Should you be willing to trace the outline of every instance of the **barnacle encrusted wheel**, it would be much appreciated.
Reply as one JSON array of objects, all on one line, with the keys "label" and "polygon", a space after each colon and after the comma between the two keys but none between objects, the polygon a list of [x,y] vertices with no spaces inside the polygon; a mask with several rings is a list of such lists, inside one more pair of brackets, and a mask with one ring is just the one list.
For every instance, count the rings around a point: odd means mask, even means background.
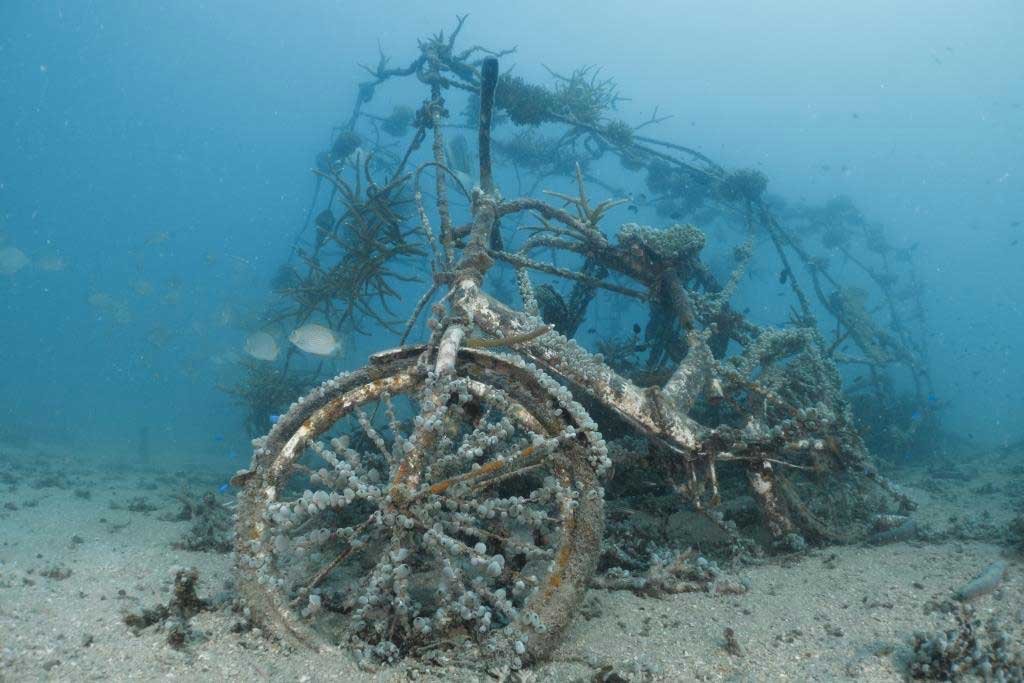
[{"label": "barnacle encrusted wheel", "polygon": [[561,385],[520,360],[467,349],[460,351],[453,375],[438,377],[416,362],[422,348],[380,354],[364,369],[332,379],[295,404],[256,448],[252,469],[235,479],[241,486],[237,549],[241,594],[254,619],[282,636],[320,648],[355,643],[363,657],[385,660],[454,646],[464,654],[520,665],[548,654],[571,619],[597,562],[603,526],[603,493],[598,477],[608,462],[604,441],[589,417]]}]

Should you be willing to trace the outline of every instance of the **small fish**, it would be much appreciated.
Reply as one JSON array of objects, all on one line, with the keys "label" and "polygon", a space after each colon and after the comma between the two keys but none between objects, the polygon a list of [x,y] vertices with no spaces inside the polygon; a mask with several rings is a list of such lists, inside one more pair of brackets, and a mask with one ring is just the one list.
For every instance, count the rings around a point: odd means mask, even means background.
[{"label": "small fish", "polygon": [[215,441],[220,442],[224,440],[224,436],[219,434],[213,437]]},{"label": "small fish", "polygon": [[778,280],[779,284],[785,284],[789,278],[790,272],[789,268],[785,268],[780,271]]},{"label": "small fish", "polygon": [[223,494],[227,493],[230,489],[230,484],[228,483],[223,483],[217,489],[219,493]]},{"label": "small fish", "polygon": [[933,394],[929,394],[927,397],[927,401],[930,403],[937,403],[938,401],[938,397]]},{"label": "small fish", "polygon": [[0,249],[0,274],[10,276],[15,274],[29,264],[30,260],[22,250],[12,246]]},{"label": "small fish", "polygon": [[162,348],[166,346],[169,341],[173,338],[174,334],[173,332],[159,325],[157,325],[150,329],[146,336],[147,341],[158,348]]},{"label": "small fish", "polygon": [[266,332],[261,331],[250,335],[246,339],[244,345],[244,350],[246,354],[258,360],[269,361],[275,361],[279,353],[279,347],[273,336]]},{"label": "small fish", "polygon": [[640,324],[634,323],[632,327],[634,334],[640,334],[641,330]]},{"label": "small fish", "polygon": [[279,421],[281,416],[273,414],[269,416],[269,421],[271,425],[275,425]]},{"label": "small fish", "polygon": [[147,237],[144,243],[144,246],[151,246],[163,244],[170,239],[170,233],[166,231],[160,231],[154,233]]},{"label": "small fish", "polygon": [[627,206],[627,210],[634,214],[634,215],[638,213],[639,209],[637,205],[635,204],[630,204]]},{"label": "small fish", "polygon": [[153,287],[152,283],[144,279],[139,279],[132,283],[131,287],[136,294],[140,296],[147,296],[153,292]]},{"label": "small fish", "polygon": [[231,459],[237,459],[238,455],[236,451],[232,450],[228,452],[228,458]]},{"label": "small fish", "polygon": [[1015,239],[1010,242],[1010,246],[1015,246],[1019,244],[1019,239]]},{"label": "small fish", "polygon": [[911,414],[910,419],[915,422],[919,422],[923,419],[923,415],[920,410],[916,410]]},{"label": "small fish", "polygon": [[61,272],[67,268],[67,262],[63,256],[58,253],[49,253],[38,258],[36,264],[39,269],[49,272]]},{"label": "small fish", "polygon": [[596,334],[597,330],[595,330],[597,329],[592,327],[587,330],[588,333],[592,334]]},{"label": "small fish", "polygon": [[314,323],[308,323],[290,332],[289,341],[301,350],[314,355],[325,356],[335,356],[341,351],[341,344],[330,328]]},{"label": "small fish", "polygon": [[108,294],[104,292],[93,292],[87,297],[88,304],[94,307],[104,309],[112,307],[115,305],[114,299]]}]

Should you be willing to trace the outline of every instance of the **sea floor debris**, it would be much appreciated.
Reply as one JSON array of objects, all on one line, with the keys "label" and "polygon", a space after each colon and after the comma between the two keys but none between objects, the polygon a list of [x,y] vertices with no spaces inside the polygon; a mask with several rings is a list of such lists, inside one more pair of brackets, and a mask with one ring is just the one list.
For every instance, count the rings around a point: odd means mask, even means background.
[{"label": "sea floor debris", "polygon": [[179,540],[174,543],[173,547],[190,551],[227,553],[232,550],[234,542],[234,529],[231,511],[217,497],[213,492],[207,492],[197,498],[186,490],[173,496],[182,506],[178,513],[163,518],[175,521],[190,521],[190,527]]},{"label": "sea floor debris", "polygon": [[[914,515],[937,535],[879,546],[838,546],[794,555],[757,557],[739,565],[720,563],[722,573],[747,585],[745,594],[722,594],[700,591],[645,597],[628,590],[591,590],[581,614],[548,661],[522,673],[538,680],[587,681],[598,672],[663,680],[742,678],[901,681],[909,675],[915,633],[934,634],[956,628],[954,592],[999,558],[1009,565],[1001,588],[972,602],[981,636],[991,615],[1012,635],[1017,633],[1020,607],[1008,598],[1024,591],[1024,563],[1006,536],[1001,545],[946,534],[950,517],[987,510],[1004,528],[1013,519],[1015,498],[1003,491],[979,500],[971,496],[934,496],[909,484],[906,488],[921,503]],[[374,675],[415,675],[425,681],[479,680],[480,672],[456,667],[466,664],[442,650],[423,660],[407,660],[377,674],[361,672],[353,656],[339,649],[320,654],[294,649],[270,637],[235,608],[230,555],[171,548],[189,523],[133,513],[132,525],[114,535],[107,533],[105,495],[82,500],[51,490],[38,506],[7,513],[18,517],[0,544],[0,677],[27,681],[45,676],[126,678],[132,670],[185,679],[241,677],[255,678],[372,680]],[[173,594],[168,572],[173,565],[198,567],[201,578],[196,594],[214,607],[190,617],[189,630],[204,634],[178,652],[166,642],[167,633],[150,625],[135,639],[122,621],[122,612],[167,605]],[[110,485],[131,493],[139,477],[101,470],[80,472],[81,484],[98,490]],[[202,479],[203,469],[173,477],[150,476],[161,488],[146,493],[158,500],[178,493],[180,478]],[[969,488],[1010,477],[1009,465],[994,464],[979,471]],[[61,582],[38,577],[38,572],[58,562],[73,572]],[[732,657],[723,648],[725,627],[733,629],[744,656]],[[915,469],[894,475],[913,482]],[[67,550],[72,533],[85,541]],[[31,476],[34,461],[27,456],[23,462]],[[18,502],[25,498],[23,489],[13,494]],[[668,525],[669,542],[676,527]]]},{"label": "sea floor debris", "polygon": [[984,622],[977,617],[973,607],[965,605],[953,614],[956,623],[954,627],[929,634],[919,633],[914,635],[912,643],[913,652],[908,671],[912,678],[938,681],[962,680],[972,675],[982,680],[1005,682],[1024,680],[1024,631],[1019,624],[1009,625],[994,617]]},{"label": "sea floor debris", "polygon": [[190,626],[190,621],[193,617],[210,608],[209,602],[198,597],[196,590],[199,579],[198,571],[194,568],[171,567],[173,582],[171,598],[167,604],[161,604],[135,612],[130,612],[123,617],[124,622],[136,636],[147,628],[155,626],[166,635],[166,641],[172,648],[183,648],[196,636]]}]

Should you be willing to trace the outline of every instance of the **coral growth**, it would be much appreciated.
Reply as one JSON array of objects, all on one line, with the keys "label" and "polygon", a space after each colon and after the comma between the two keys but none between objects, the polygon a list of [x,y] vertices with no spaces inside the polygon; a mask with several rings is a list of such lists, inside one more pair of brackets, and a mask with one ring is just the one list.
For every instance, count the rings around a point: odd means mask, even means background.
[{"label": "coral growth", "polygon": [[613,590],[629,590],[639,595],[654,596],[688,592],[705,592],[717,594],[741,594],[747,591],[746,585],[725,575],[714,562],[690,552],[682,552],[669,557],[657,558],[643,574],[637,574],[625,569],[614,568],[591,579],[591,587]]},{"label": "coral growth", "polygon": [[176,496],[183,506],[178,518],[192,521],[191,526],[181,539],[173,544],[175,548],[192,551],[226,553],[231,551],[234,537],[231,513],[216,497],[213,493],[205,493],[198,502],[188,494],[184,493]]},{"label": "coral growth", "polygon": [[192,617],[210,608],[208,601],[199,598],[196,593],[196,586],[198,582],[198,571],[194,568],[173,567],[171,571],[173,578],[172,598],[167,605],[161,605],[126,614],[123,618],[124,622],[136,635],[140,635],[145,629],[155,625],[166,634],[167,643],[177,649],[185,647],[194,635],[189,623]]},{"label": "coral growth", "polygon": [[753,169],[739,169],[728,174],[720,183],[717,188],[720,197],[728,201],[739,201],[743,200],[753,202],[760,200],[767,188],[768,178],[760,171]]},{"label": "coral growth", "polygon": [[1020,513],[1009,525],[1008,529],[1009,539],[1012,547],[1019,553],[1024,553],[1024,513]]},{"label": "coral growth", "polygon": [[495,106],[506,113],[511,121],[517,125],[534,126],[552,120],[552,114],[559,108],[556,96],[545,87],[528,83],[518,76],[502,75],[499,80],[495,95]]},{"label": "coral growth", "polygon": [[993,618],[984,625],[976,618],[974,608],[965,605],[955,613],[956,627],[930,634],[920,633],[914,635],[912,642],[912,655],[908,670],[911,678],[942,681],[963,679],[969,676],[976,676],[988,681],[1018,681],[1024,679],[1024,643],[1003,624]]}]

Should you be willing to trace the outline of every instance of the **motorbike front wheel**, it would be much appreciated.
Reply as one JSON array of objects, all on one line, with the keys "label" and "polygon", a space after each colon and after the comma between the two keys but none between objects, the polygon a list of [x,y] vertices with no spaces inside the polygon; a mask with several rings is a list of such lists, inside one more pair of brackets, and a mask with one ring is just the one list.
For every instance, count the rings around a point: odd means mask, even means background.
[{"label": "motorbike front wheel", "polygon": [[[364,368],[329,380],[292,406],[256,448],[251,469],[235,478],[240,487],[236,546],[240,594],[253,619],[279,635],[319,648],[352,642],[367,659],[390,662],[404,655],[453,648],[468,656],[507,661],[514,667],[546,656],[559,641],[580,602],[599,556],[603,526],[603,493],[598,477],[608,462],[604,441],[589,417],[564,387],[520,359],[463,348],[451,375],[438,377],[416,361],[423,348],[384,353]],[[416,475],[410,489],[408,471],[415,453]]]}]

